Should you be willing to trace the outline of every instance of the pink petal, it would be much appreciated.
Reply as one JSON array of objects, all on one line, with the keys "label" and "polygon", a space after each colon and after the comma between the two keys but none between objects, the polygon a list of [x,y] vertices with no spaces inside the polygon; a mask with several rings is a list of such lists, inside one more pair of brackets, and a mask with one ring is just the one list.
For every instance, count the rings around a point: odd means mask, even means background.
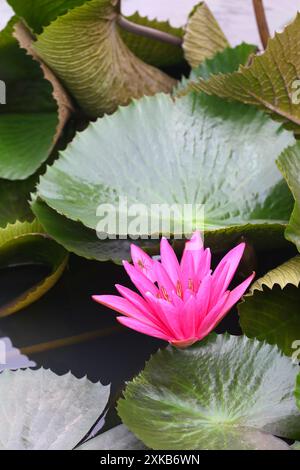
[{"label": "pink petal", "polygon": [[141,249],[137,246],[133,244],[131,246],[131,255],[135,268],[143,273],[150,281],[155,282],[155,279],[153,269],[153,259]]},{"label": "pink petal", "polygon": [[222,286],[219,282],[218,286],[219,292],[219,296],[223,294],[227,289],[233,278],[239,265],[245,249],[245,243],[241,243],[226,254],[226,255],[221,261],[215,270],[213,274],[213,281],[218,283],[218,278],[222,275]]},{"label": "pink petal", "polygon": [[139,310],[147,317],[152,321],[160,325],[160,322],[150,304],[145,301],[144,298],[139,295],[133,291],[132,290],[120,285],[115,286],[120,294]]},{"label": "pink petal", "polygon": [[160,246],[161,262],[164,268],[175,287],[180,279],[180,268],[178,260],[174,251],[167,239],[163,236]]},{"label": "pink petal", "polygon": [[162,296],[166,300],[168,299],[167,298],[171,296],[172,292],[176,290],[176,285],[174,285],[164,267],[160,262],[156,261],[155,260],[154,266],[155,274],[159,288],[160,288],[160,292]]},{"label": "pink petal", "polygon": [[202,339],[210,333],[215,327],[220,320],[225,316],[228,311],[229,310],[225,311],[224,306],[225,306],[229,296],[229,292],[226,292],[218,301],[216,305],[213,308],[207,315],[200,324],[198,331],[198,335],[199,339]]},{"label": "pink petal", "polygon": [[250,276],[246,279],[246,280],[231,291],[226,304],[224,308],[228,312],[241,298],[247,290],[250,285],[255,277],[255,273],[254,273]]},{"label": "pink petal", "polygon": [[119,296],[109,295],[102,295],[98,296],[94,296],[92,297],[96,302],[108,307],[117,312],[125,315],[142,321],[148,324],[152,324],[151,320],[150,320],[138,309],[129,301]]},{"label": "pink petal", "polygon": [[155,309],[157,314],[164,326],[163,328],[165,332],[169,335],[175,338],[181,338],[182,334],[180,318],[180,313],[185,313],[180,311],[180,310],[170,302],[160,298],[155,297],[150,293],[148,293],[147,296],[149,302],[153,305]]},{"label": "pink petal", "polygon": [[173,338],[168,336],[165,332],[161,330],[143,323],[131,318],[121,317],[117,317],[117,319],[121,324],[138,332],[157,338],[170,342]]},{"label": "pink petal", "polygon": [[140,271],[126,261],[125,262],[124,260],[123,265],[128,275],[133,283],[136,287],[141,293],[144,297],[147,292],[151,292],[154,296],[158,294],[158,290],[156,286]]}]

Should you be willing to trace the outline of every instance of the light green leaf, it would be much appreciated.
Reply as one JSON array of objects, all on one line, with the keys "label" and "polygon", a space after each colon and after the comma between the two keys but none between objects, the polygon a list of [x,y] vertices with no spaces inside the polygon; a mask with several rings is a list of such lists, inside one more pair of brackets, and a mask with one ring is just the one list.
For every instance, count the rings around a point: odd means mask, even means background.
[{"label": "light green leaf", "polygon": [[298,92],[294,87],[294,82],[299,78],[300,68],[300,58],[296,45],[300,40],[300,14],[298,14],[294,22],[287,26],[283,33],[277,33],[274,38],[270,39],[266,51],[261,55],[254,57],[252,63],[247,67],[241,66],[239,71],[229,74],[212,76],[206,81],[200,78],[199,81],[194,84],[193,89],[224,98],[238,100],[250,104],[258,106],[285,122],[288,122],[297,128],[300,124],[300,106],[296,103],[294,94]]},{"label": "light green leaf", "polygon": [[219,25],[205,2],[202,2],[195,7],[189,18],[184,37],[183,46],[186,58],[190,65],[194,68],[198,66],[206,59],[211,58],[218,52],[229,46],[229,44]]},{"label": "light green leaf", "polygon": [[300,434],[300,414],[294,399],[294,384],[299,367],[293,364],[291,360],[281,355],[277,348],[245,337],[224,336],[211,335],[208,339],[184,350],[179,350],[170,347],[155,354],[147,364],[145,370],[127,386],[124,396],[118,403],[118,412],[124,424],[149,447],[154,449],[193,450],[240,450],[279,449],[285,444],[274,438],[271,434],[286,438],[297,439]]},{"label": "light green leaf", "polygon": [[66,266],[68,258],[67,252],[55,242],[46,236],[41,226],[36,220],[31,223],[25,222],[17,222],[13,225],[9,225],[4,229],[0,229],[0,268],[19,265],[30,264],[43,264],[51,268],[50,274],[40,282],[8,304],[0,307],[0,318],[14,313],[26,307],[40,298],[50,289],[54,286],[62,274]]},{"label": "light green leaf", "polygon": [[34,46],[35,51],[50,67],[63,82],[85,112],[92,117],[114,112],[119,105],[128,104],[132,98],[138,98],[144,95],[153,95],[159,91],[170,92],[176,82],[171,78],[159,70],[141,61],[130,51],[120,36],[116,24],[118,14],[116,6],[118,0],[91,0],[83,5],[69,11],[66,15],[59,17],[50,25],[44,29]]},{"label": "light green leaf", "polygon": [[144,450],[145,446],[123,425],[119,425],[108,431],[90,440],[84,444],[77,448],[77,450],[140,450]]},{"label": "light green leaf", "polygon": [[[292,207],[292,197],[275,164],[276,155],[294,139],[291,134],[280,129],[279,125],[255,109],[237,104],[225,106],[223,101],[210,97],[191,95],[175,101],[165,95],[159,95],[151,98],[146,97],[117,112],[112,116],[102,118],[79,134],[40,180],[37,193],[40,198],[60,214],[72,220],[82,222],[86,227],[97,230],[102,217],[96,213],[99,204],[111,204],[105,207],[112,220],[121,215],[128,215],[128,233],[136,235],[134,224],[136,217],[131,217],[119,207],[120,198],[127,197],[127,207],[139,202],[138,213],[142,221],[141,232],[147,235],[161,231],[166,234],[169,224],[176,234],[182,235],[184,229],[201,228],[190,215],[183,211],[184,204],[204,205],[205,231],[216,233],[220,229],[225,244],[227,230],[231,238],[239,238],[247,226],[254,236],[256,227],[269,245],[278,240],[266,238],[268,234],[277,229],[283,230],[289,218]],[[155,222],[159,222],[156,231],[149,223],[150,208],[154,204],[179,205],[180,210],[170,215],[157,210]],[[115,227],[109,226],[105,233],[115,235]]]},{"label": "light green leaf", "polygon": [[[41,200],[34,198],[31,206],[32,210],[39,221],[49,235],[70,252],[82,257],[99,261],[105,261],[112,260],[117,263],[121,264],[123,260],[130,260],[130,250],[131,240],[110,239],[100,240],[95,231],[86,227],[79,222],[75,222],[59,214],[48,206]],[[157,254],[159,251],[159,242],[154,240],[153,242],[145,240],[141,241],[136,240],[135,244],[139,244],[142,248],[150,253]]]},{"label": "light green leaf", "polygon": [[239,305],[240,323],[243,331],[248,337],[255,338],[266,341],[271,344],[275,344],[287,355],[292,355],[294,351],[293,343],[300,338],[300,315],[299,311],[300,295],[300,256],[297,256],[266,274],[264,277],[256,281],[252,286],[250,291]]},{"label": "light green leaf", "polygon": [[295,146],[287,148],[280,156],[277,164],[287,182],[287,183],[293,194],[295,199],[295,206],[288,226],[286,230],[286,238],[297,246],[298,251],[300,252],[300,144],[298,141]]},{"label": "light green leaf", "polygon": [[300,450],[300,442],[298,441],[296,441],[291,447],[292,450]]},{"label": "light green leaf", "polygon": [[0,449],[5,450],[72,450],[91,428],[105,407],[109,396],[109,386],[105,387],[98,383],[93,384],[87,378],[77,379],[70,373],[60,377],[49,370],[40,369],[36,371],[28,369],[15,372],[5,371],[0,375]]},{"label": "light green leaf", "polygon": [[0,79],[6,83],[6,105],[0,105],[0,178],[15,180],[27,178],[35,172],[47,158],[53,147],[57,138],[56,131],[58,124],[57,105],[52,96],[53,88],[44,78],[39,65],[28,56],[19,46],[16,40],[12,35],[16,19],[12,19],[6,29],[0,32]]}]

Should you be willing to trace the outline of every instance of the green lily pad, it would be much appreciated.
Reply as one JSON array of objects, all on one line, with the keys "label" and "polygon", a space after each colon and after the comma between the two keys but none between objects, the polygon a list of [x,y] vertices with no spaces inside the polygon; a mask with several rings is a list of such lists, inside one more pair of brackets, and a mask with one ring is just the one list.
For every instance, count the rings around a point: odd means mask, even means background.
[{"label": "green lily pad", "polygon": [[119,105],[128,104],[132,98],[138,98],[145,95],[152,95],[160,91],[170,92],[175,85],[176,81],[158,69],[145,63],[135,56],[122,40],[117,28],[118,8],[118,0],[91,0],[82,5],[70,10],[67,14],[59,17],[42,31],[34,45],[34,50],[59,78],[77,101],[83,110],[91,117],[101,116],[105,113],[113,113]]},{"label": "green lily pad", "polygon": [[[276,227],[285,228],[292,209],[292,197],[275,164],[276,157],[290,142],[294,142],[293,136],[260,112],[252,108],[238,104],[224,106],[224,102],[216,98],[192,95],[173,101],[167,94],[153,97],[146,97],[120,110],[112,116],[102,118],[79,134],[41,178],[36,194],[53,209],[73,221],[79,221],[92,230],[98,230],[102,220],[97,209],[100,204],[110,204],[104,207],[112,217],[124,215],[123,208],[118,209],[121,198],[127,198],[127,207],[139,203],[138,213],[143,223],[140,231],[143,236],[159,232],[148,225],[150,209],[153,204],[179,205],[180,210],[171,215],[171,224],[175,234],[182,236],[184,227],[190,229],[203,228],[196,225],[193,215],[186,215],[182,208],[184,204],[191,204],[200,209],[204,208],[204,227],[207,232],[222,231],[239,236],[247,225],[258,229],[266,235]],[[157,209],[155,221],[163,234],[167,232],[165,223],[170,221],[167,214]],[[124,235],[136,235],[134,224],[136,217],[128,215],[128,228]],[[115,235],[115,226],[106,228],[106,234]],[[275,241],[268,239],[270,246]]]},{"label": "green lily pad", "polygon": [[295,198],[295,206],[288,226],[285,233],[287,239],[295,244],[300,253],[300,143],[297,142],[294,147],[290,147],[284,151],[278,160],[278,166],[287,182]]},{"label": "green lily pad", "polygon": [[54,286],[62,274],[66,266],[68,258],[68,253],[58,244],[46,236],[42,227],[36,220],[30,223],[26,222],[17,222],[13,225],[9,225],[5,228],[0,230],[0,269],[6,267],[30,264],[42,264],[51,267],[50,274],[45,277],[42,281],[35,285],[8,304],[1,306],[0,311],[0,317],[8,316],[26,307],[39,299]]},{"label": "green lily pad", "polygon": [[36,371],[28,369],[15,372],[5,371],[0,375],[0,450],[72,450],[91,428],[106,405],[109,395],[109,388],[98,383],[93,384],[86,378],[78,379],[69,373],[60,377],[49,370],[40,369]]},{"label": "green lily pad", "polygon": [[297,405],[300,410],[300,374],[298,374],[296,382],[296,388],[295,393]]},{"label": "green lily pad", "polygon": [[294,443],[291,447],[292,450],[300,450],[300,442],[298,441]]},{"label": "green lily pad", "polygon": [[0,32],[0,77],[6,84],[6,104],[0,106],[0,178],[15,180],[24,180],[33,174],[49,156],[57,138],[56,132],[59,121],[57,105],[52,95],[53,89],[50,83],[44,79],[40,66],[20,48],[17,41],[12,35],[16,19],[12,19],[6,28]]},{"label": "green lily pad", "polygon": [[177,350],[170,347],[154,355],[147,364],[145,370],[127,386],[124,396],[118,403],[118,412],[124,424],[147,446],[153,449],[192,450],[238,450],[281,449],[287,445],[272,435],[298,440],[300,433],[300,413],[296,406],[294,395],[294,386],[299,367],[293,364],[290,359],[282,355],[277,348],[245,337],[221,336],[211,335],[207,340],[185,350]]},{"label": "green lily pad", "polygon": [[8,223],[12,224],[18,220],[22,222],[27,221],[32,221],[34,217],[30,208],[28,201],[30,198],[30,193],[34,191],[38,178],[35,174],[26,180],[22,181],[12,181],[0,179],[0,228],[4,228]]},{"label": "green lily pad", "polygon": [[266,341],[270,344],[275,344],[287,355],[292,355],[294,351],[294,342],[300,338],[300,314],[299,310],[300,296],[300,256],[297,256],[266,274],[264,277],[256,281],[251,287],[250,291],[239,305],[240,323],[243,331],[248,337],[255,338]]}]

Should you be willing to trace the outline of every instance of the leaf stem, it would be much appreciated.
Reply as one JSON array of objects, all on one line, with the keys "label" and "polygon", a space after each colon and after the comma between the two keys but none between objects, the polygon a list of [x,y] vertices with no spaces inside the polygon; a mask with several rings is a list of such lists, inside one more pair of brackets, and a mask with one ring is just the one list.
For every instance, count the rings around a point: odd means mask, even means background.
[{"label": "leaf stem", "polygon": [[270,34],[263,3],[263,0],[253,0],[253,5],[255,13],[256,19],[257,24],[260,36],[263,46],[264,49],[266,49],[269,38],[270,38]]},{"label": "leaf stem", "polygon": [[119,26],[123,29],[134,34],[138,35],[163,42],[176,46],[181,47],[182,43],[182,39],[178,37],[168,33],[155,29],[145,26],[134,23],[128,20],[121,15],[119,15],[117,21]]}]

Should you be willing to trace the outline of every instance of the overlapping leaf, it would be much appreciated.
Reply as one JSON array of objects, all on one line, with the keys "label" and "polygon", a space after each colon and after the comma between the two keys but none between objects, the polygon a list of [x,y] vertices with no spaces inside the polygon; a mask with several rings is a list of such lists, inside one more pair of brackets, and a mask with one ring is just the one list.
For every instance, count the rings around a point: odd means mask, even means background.
[{"label": "overlapping leaf", "polygon": [[209,94],[214,94],[220,97],[240,101],[258,106],[272,114],[282,121],[290,123],[297,129],[300,124],[300,108],[297,102],[297,83],[300,73],[300,58],[298,53],[300,45],[300,14],[298,14],[294,22],[287,26],[283,33],[277,33],[274,38],[270,39],[266,51],[261,55],[254,57],[252,63],[247,67],[240,66],[239,71],[229,74],[222,74],[210,77],[207,81],[201,79],[190,87],[195,90],[201,90]]},{"label": "overlapping leaf", "polygon": [[289,449],[286,444],[272,435],[297,439],[300,434],[300,413],[296,406],[294,395],[295,380],[299,367],[293,364],[290,359],[281,355],[277,348],[245,337],[213,336],[185,350],[168,349],[160,352],[153,356],[142,373],[127,386],[123,399],[119,401],[118,410],[124,424],[149,447],[155,449],[189,450],[193,449],[202,450]]},{"label": "overlapping leaf", "polygon": [[98,383],[93,384],[87,378],[77,379],[70,373],[60,377],[49,370],[40,369],[36,372],[28,369],[15,372],[5,371],[0,375],[0,449],[5,450],[72,450],[91,428],[106,405],[109,394],[109,387],[105,387]]},{"label": "overlapping leaf", "polygon": [[58,137],[56,130],[58,125],[57,105],[52,96],[53,89],[50,83],[45,80],[39,65],[26,55],[25,51],[19,48],[17,41],[12,35],[15,24],[14,18],[0,34],[0,79],[4,81],[6,86],[6,104],[0,106],[0,177],[13,180],[18,179],[25,179],[34,173],[48,157]]},{"label": "overlapping leaf", "polygon": [[290,188],[294,196],[295,200],[295,206],[288,226],[286,232],[286,238],[295,244],[300,252],[300,144],[297,142],[295,146],[287,148],[280,157],[278,161],[278,165]]},{"label": "overlapping leaf", "polygon": [[11,181],[0,179],[0,227],[4,228],[8,223],[12,224],[18,220],[22,222],[27,221],[33,221],[33,216],[28,201],[30,198],[30,193],[34,191],[38,178],[35,174],[26,180],[22,181]]},{"label": "overlapping leaf", "polygon": [[271,344],[276,344],[287,355],[292,355],[295,351],[295,343],[300,337],[300,313],[299,309],[300,299],[300,256],[297,256],[275,269],[271,271],[252,285],[250,293],[245,296],[241,304],[239,305],[240,321],[243,332],[248,336],[257,338],[259,340],[264,340]]},{"label": "overlapping leaf", "polygon": [[196,6],[190,16],[186,29],[183,44],[184,53],[187,60],[193,68],[197,67],[206,59],[211,58],[218,52],[229,46],[229,44],[225,36],[209,8],[203,1],[200,4]]},{"label": "overlapping leaf", "polygon": [[45,294],[57,281],[63,272],[67,262],[68,256],[66,251],[55,242],[46,236],[41,226],[37,221],[31,223],[25,222],[17,222],[13,225],[9,225],[5,228],[0,230],[0,269],[6,267],[28,264],[42,264],[50,267],[50,274],[40,282],[25,292],[8,304],[1,306],[0,311],[0,317],[6,316],[14,313],[24,308],[37,300]]},{"label": "overlapping leaf", "polygon": [[[41,179],[37,193],[39,197],[58,213],[74,221],[79,221],[92,230],[98,229],[102,221],[101,212],[97,214],[98,207],[105,208],[112,221],[125,214],[119,204],[125,196],[128,209],[133,204],[139,203],[138,212],[139,234],[147,235],[152,234],[149,218],[154,204],[158,204],[155,221],[159,227],[153,233],[166,230],[166,224],[170,223],[176,234],[182,235],[185,228],[195,229],[194,214],[183,212],[184,204],[190,204],[204,210],[205,231],[222,231],[223,247],[227,231],[231,241],[237,241],[242,233],[249,231],[254,242],[269,245],[278,241],[278,237],[266,238],[266,234],[276,231],[282,232],[292,210],[292,197],[275,164],[276,155],[292,141],[293,137],[257,110],[238,104],[225,106],[223,101],[209,97],[192,95],[175,101],[163,94],[151,98],[147,97],[117,112],[112,116],[103,118],[78,135]],[[137,235],[136,229],[137,215],[128,213],[126,234]],[[167,213],[160,211],[162,203],[174,208],[174,204],[179,205],[180,211]],[[115,235],[115,224],[106,228],[106,234]]]},{"label": "overlapping leaf", "polygon": [[132,53],[120,37],[117,26],[117,0],[91,0],[79,7],[72,9],[65,15],[59,17],[45,29],[36,42],[34,47],[39,56],[45,61],[63,82],[85,112],[91,116],[99,116],[105,113],[113,113],[120,104],[126,104],[133,98],[138,98],[144,95],[152,95],[159,91],[170,92],[176,82],[159,70],[143,62]]}]

